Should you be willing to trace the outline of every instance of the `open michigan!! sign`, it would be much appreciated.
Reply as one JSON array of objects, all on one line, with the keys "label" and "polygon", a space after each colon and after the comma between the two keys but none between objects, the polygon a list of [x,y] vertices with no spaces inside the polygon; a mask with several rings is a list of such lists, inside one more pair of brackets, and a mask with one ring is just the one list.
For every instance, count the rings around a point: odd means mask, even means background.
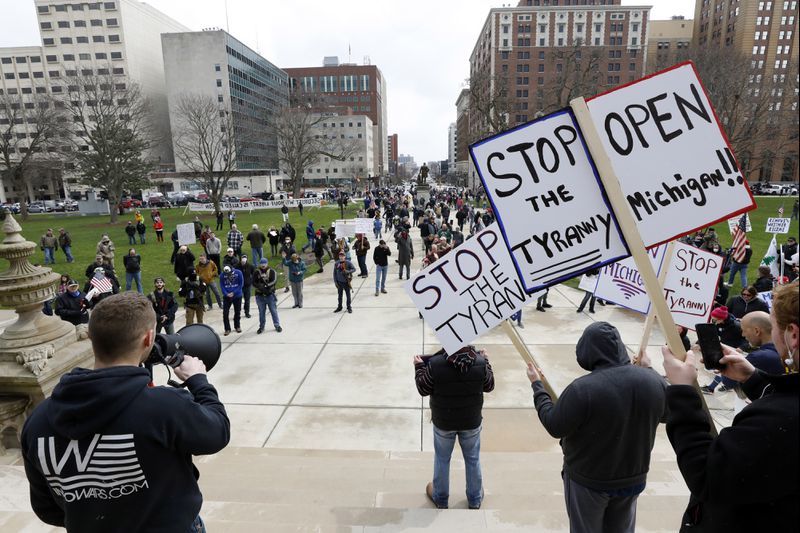
[{"label": "open michigan!! sign", "polygon": [[684,63],[633,83],[587,100],[587,105],[628,205],[632,212],[645,245],[649,248],[752,209],[755,203],[710,103],[692,64]]},{"label": "open michigan!! sign", "polygon": [[519,277],[527,293],[549,286],[629,255],[583,142],[571,111],[565,110],[487,139],[471,146],[470,151],[496,215]]}]

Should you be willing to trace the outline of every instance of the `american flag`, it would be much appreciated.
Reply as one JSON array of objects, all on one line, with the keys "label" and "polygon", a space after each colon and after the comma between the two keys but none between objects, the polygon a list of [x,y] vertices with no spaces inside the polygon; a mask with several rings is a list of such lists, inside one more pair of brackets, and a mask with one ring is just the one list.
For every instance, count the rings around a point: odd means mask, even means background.
[{"label": "american flag", "polygon": [[744,259],[746,250],[745,247],[747,238],[746,229],[746,219],[747,215],[746,213],[742,215],[734,229],[733,236],[732,252],[731,256],[734,261],[740,262]]},{"label": "american flag", "polygon": [[112,285],[110,280],[101,272],[96,272],[90,281],[90,285],[98,290],[99,293],[106,293],[112,291]]}]

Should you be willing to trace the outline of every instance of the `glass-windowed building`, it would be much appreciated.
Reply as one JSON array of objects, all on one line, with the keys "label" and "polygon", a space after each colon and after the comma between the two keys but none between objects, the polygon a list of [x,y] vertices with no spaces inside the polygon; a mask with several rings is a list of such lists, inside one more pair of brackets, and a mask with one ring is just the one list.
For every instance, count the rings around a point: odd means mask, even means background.
[{"label": "glass-windowed building", "polygon": [[[220,112],[230,113],[234,132],[237,170],[278,169],[278,139],[271,125],[281,109],[288,105],[289,79],[285,72],[223,30],[197,32],[169,33],[162,35],[166,82],[171,122],[175,122],[178,102],[183,94],[207,95],[219,103]],[[176,156],[176,170],[180,172],[192,170]]]}]

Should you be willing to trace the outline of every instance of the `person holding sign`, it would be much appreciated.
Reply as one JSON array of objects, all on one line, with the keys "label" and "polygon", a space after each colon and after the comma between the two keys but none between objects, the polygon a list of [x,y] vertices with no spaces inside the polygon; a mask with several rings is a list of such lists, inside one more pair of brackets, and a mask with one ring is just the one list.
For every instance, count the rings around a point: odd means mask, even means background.
[{"label": "person holding sign", "polygon": [[559,438],[564,455],[563,478],[567,510],[571,532],[635,532],[636,500],[644,489],[657,427],[666,417],[665,382],[655,371],[632,365],[617,328],[605,322],[596,322],[587,327],[576,346],[577,362],[591,373],[570,383],[555,404],[547,392],[535,365],[529,363],[527,372],[533,388],[535,406],[542,424],[551,436]]},{"label": "person holding sign", "polygon": [[714,437],[711,431],[713,423],[701,408],[702,400],[693,386],[697,378],[696,356],[690,351],[682,362],[666,347],[662,348],[665,372],[671,384],[667,389],[668,413],[667,434],[677,456],[678,465],[692,495],[682,522],[682,531],[794,531],[800,521],[800,508],[797,504],[800,470],[797,451],[800,447],[800,374],[798,370],[800,343],[800,291],[796,282],[775,290],[770,318],[772,342],[789,371],[787,375],[772,375],[756,369],[744,356],[731,348],[722,345],[721,374],[742,384],[742,389],[751,401],[733,420],[733,424]]},{"label": "person holding sign", "polygon": [[466,474],[466,492],[469,509],[480,509],[484,495],[479,457],[482,420],[483,395],[494,390],[495,383],[492,368],[484,352],[475,350],[474,346],[469,345],[449,355],[443,350],[425,359],[419,356],[414,356],[415,380],[420,396],[430,396],[430,402],[434,441],[434,479],[426,485],[426,495],[438,509],[447,509],[449,497],[449,471],[451,455],[457,438],[464,458]]}]

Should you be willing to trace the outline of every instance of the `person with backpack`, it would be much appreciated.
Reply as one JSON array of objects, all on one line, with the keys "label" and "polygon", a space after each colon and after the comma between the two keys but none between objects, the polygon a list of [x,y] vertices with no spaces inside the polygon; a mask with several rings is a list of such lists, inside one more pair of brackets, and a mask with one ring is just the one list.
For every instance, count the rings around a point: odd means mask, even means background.
[{"label": "person with backpack", "polygon": [[181,283],[178,295],[184,298],[186,325],[195,323],[202,324],[205,309],[203,299],[207,286],[199,276],[194,268],[190,268],[185,279]]}]

